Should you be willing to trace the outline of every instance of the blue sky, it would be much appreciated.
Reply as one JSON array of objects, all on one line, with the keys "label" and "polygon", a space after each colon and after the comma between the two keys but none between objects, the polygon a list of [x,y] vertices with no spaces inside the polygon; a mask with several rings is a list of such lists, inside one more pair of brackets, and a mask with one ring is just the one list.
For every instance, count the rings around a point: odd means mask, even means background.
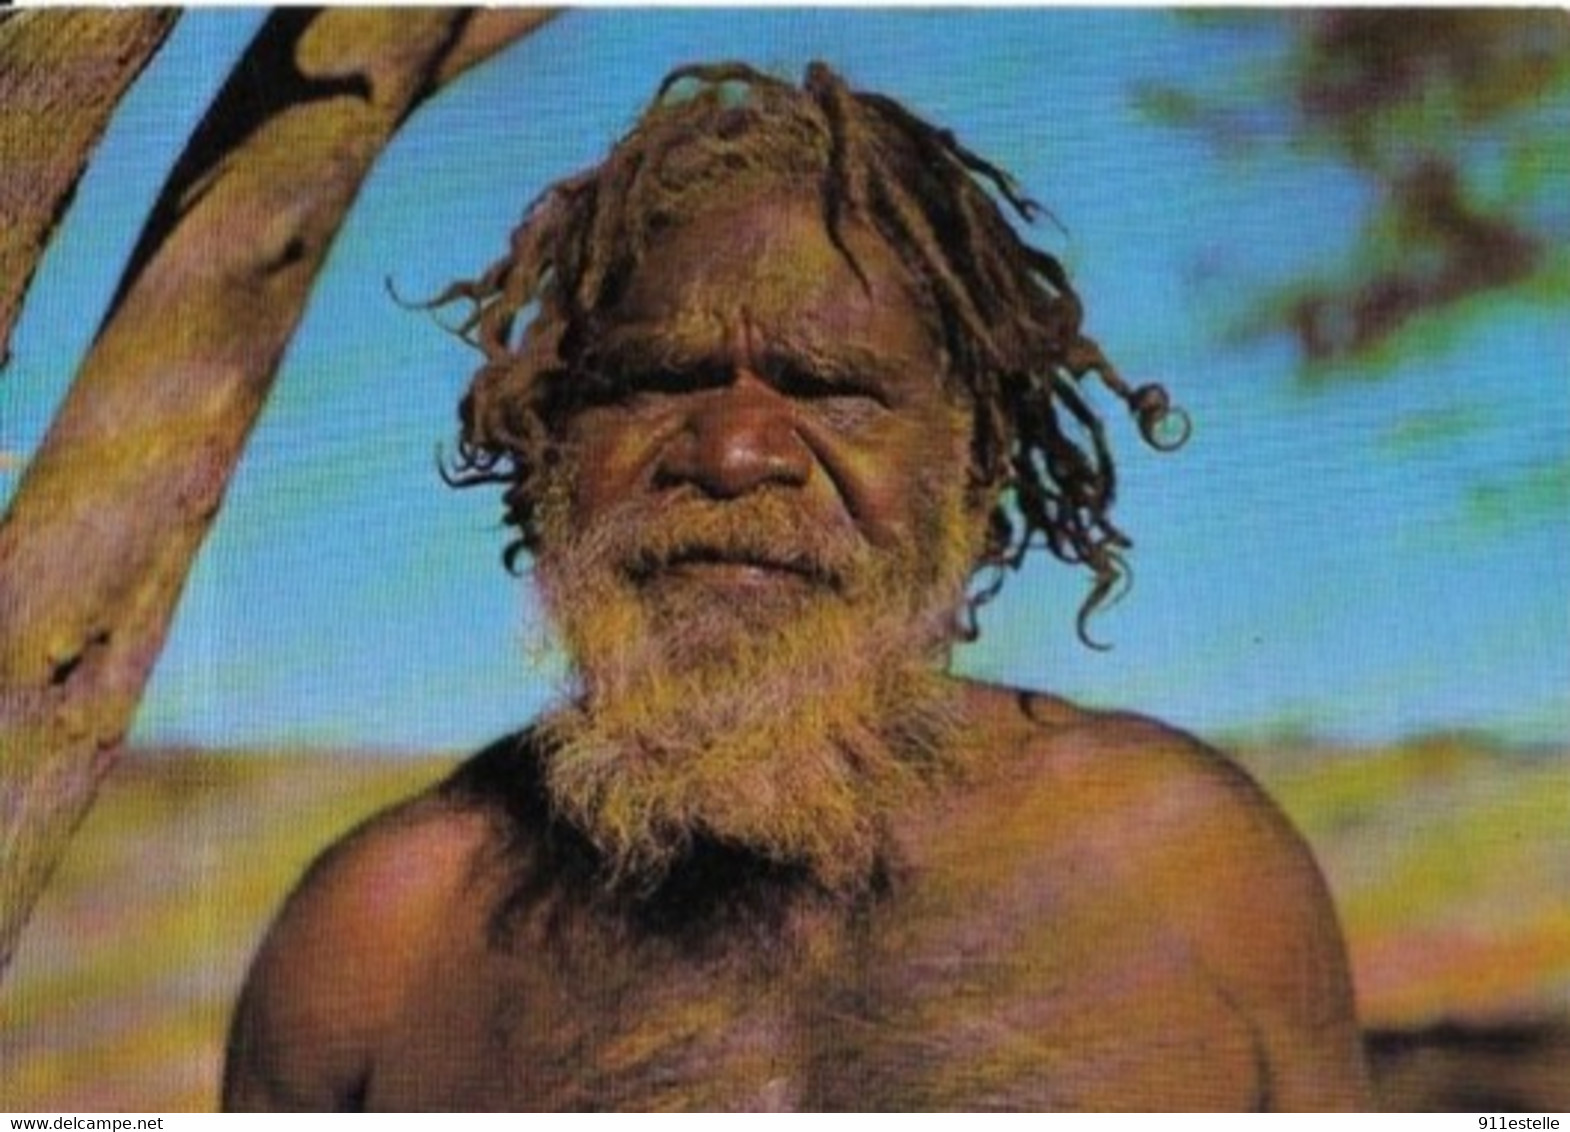
[{"label": "blue sky", "polygon": [[[1570,323],[1562,309],[1494,302],[1457,334],[1380,378],[1307,389],[1288,341],[1228,344],[1220,329],[1247,286],[1330,260],[1351,246],[1365,189],[1334,167],[1283,148],[1241,163],[1138,115],[1131,92],[1138,81],[1198,81],[1241,65],[1242,44],[1157,11],[757,10],[576,11],[461,81],[415,115],[382,159],[333,250],[269,404],[194,573],[132,736],[138,741],[465,750],[525,721],[550,695],[560,667],[542,644],[527,586],[502,572],[496,495],[446,490],[434,468],[473,360],[466,348],[386,297],[385,277],[407,296],[432,293],[494,260],[523,207],[546,183],[596,160],[627,127],[670,66],[695,59],[742,58],[795,77],[810,58],[826,58],[859,86],[891,92],[1013,172],[1064,224],[1034,234],[1067,262],[1089,307],[1089,328],[1132,379],[1165,381],[1196,420],[1194,440],[1176,457],[1146,454],[1116,419],[1123,470],[1122,524],[1136,539],[1134,592],[1096,625],[1113,650],[1091,653],[1072,634],[1084,579],[1046,558],[1031,564],[983,615],[983,638],[958,658],[970,673],[1152,712],[1211,737],[1289,730],[1354,741],[1465,727],[1528,743],[1570,739]],[[81,357],[150,204],[186,136],[260,17],[213,9],[189,14],[123,106],[34,285],[0,389],[0,451],[30,452]],[[14,489],[16,472],[0,470],[0,500]]]}]

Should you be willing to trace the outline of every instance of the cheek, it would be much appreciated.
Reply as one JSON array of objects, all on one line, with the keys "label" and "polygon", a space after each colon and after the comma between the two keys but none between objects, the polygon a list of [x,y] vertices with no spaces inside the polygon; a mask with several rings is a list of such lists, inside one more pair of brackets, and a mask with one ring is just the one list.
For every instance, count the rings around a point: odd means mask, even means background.
[{"label": "cheek", "polygon": [[633,497],[639,485],[647,480],[657,447],[657,428],[629,419],[625,412],[615,409],[586,409],[566,429],[566,453],[572,467],[572,502],[579,515],[589,518]]},{"label": "cheek", "polygon": [[904,424],[876,443],[858,447],[841,462],[845,470],[843,486],[847,501],[870,543],[887,548],[906,545],[925,529],[936,493],[934,486],[952,481],[958,484],[965,473],[969,442],[946,420],[929,422],[926,428]]}]

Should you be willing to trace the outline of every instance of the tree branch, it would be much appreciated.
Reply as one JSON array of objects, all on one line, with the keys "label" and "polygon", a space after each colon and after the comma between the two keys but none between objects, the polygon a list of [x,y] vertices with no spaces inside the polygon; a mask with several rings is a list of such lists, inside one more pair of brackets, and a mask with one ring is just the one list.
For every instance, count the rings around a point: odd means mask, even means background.
[{"label": "tree branch", "polygon": [[100,139],[118,101],[162,43],[177,17],[172,9],[118,10],[34,10],[8,13],[0,21],[0,371],[9,359],[9,339],[36,266],[58,221],[67,208],[88,157]]},{"label": "tree branch", "polygon": [[463,10],[287,9],[270,16],[190,141],[153,211],[107,319],[0,527],[0,970],[8,963],[20,927],[120,748],[193,559],[221,501],[328,248],[376,156],[412,110],[445,82],[543,21],[539,13],[476,17]]}]

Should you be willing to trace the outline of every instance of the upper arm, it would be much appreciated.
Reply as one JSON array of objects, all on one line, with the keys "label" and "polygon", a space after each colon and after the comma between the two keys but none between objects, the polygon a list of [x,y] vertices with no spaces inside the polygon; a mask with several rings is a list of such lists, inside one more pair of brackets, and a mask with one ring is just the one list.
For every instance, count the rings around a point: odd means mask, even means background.
[{"label": "upper arm", "polygon": [[1189,927],[1202,960],[1232,977],[1237,1003],[1251,1021],[1262,1051],[1268,1080],[1266,1095],[1271,1111],[1368,1110],[1372,1102],[1343,938],[1327,888],[1306,844],[1269,801],[1250,782],[1246,816],[1239,819],[1237,862],[1217,887],[1217,898]]},{"label": "upper arm", "polygon": [[461,838],[455,838],[448,822],[395,813],[371,823],[326,852],[307,873],[268,932],[249,973],[231,1024],[223,1086],[224,1109],[336,1111],[360,1107],[378,1042],[396,1022],[409,987],[426,955],[430,929],[438,921],[443,892],[461,857]]},{"label": "upper arm", "polygon": [[1343,940],[1325,882],[1307,845],[1281,812],[1244,773],[1219,754],[1186,737],[1149,724],[1146,751],[1162,791],[1156,812],[1160,827],[1139,867],[1147,894],[1162,906],[1165,919],[1179,931],[1214,987],[1249,1023],[1259,1052],[1267,1107],[1279,1111],[1366,1109],[1372,1106]]}]

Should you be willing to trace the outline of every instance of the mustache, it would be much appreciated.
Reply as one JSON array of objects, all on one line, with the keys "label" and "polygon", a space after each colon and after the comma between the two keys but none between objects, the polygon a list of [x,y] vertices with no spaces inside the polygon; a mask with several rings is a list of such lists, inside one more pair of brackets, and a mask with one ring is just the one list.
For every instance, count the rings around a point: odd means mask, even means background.
[{"label": "mustache", "polygon": [[721,502],[690,496],[661,501],[656,509],[645,504],[626,504],[612,509],[596,521],[591,529],[578,533],[576,549],[637,583],[647,581],[661,572],[689,564],[719,563],[749,565],[790,572],[827,588],[842,589],[866,572],[871,560],[871,548],[847,522],[826,522],[795,501],[776,494],[759,493]]}]

